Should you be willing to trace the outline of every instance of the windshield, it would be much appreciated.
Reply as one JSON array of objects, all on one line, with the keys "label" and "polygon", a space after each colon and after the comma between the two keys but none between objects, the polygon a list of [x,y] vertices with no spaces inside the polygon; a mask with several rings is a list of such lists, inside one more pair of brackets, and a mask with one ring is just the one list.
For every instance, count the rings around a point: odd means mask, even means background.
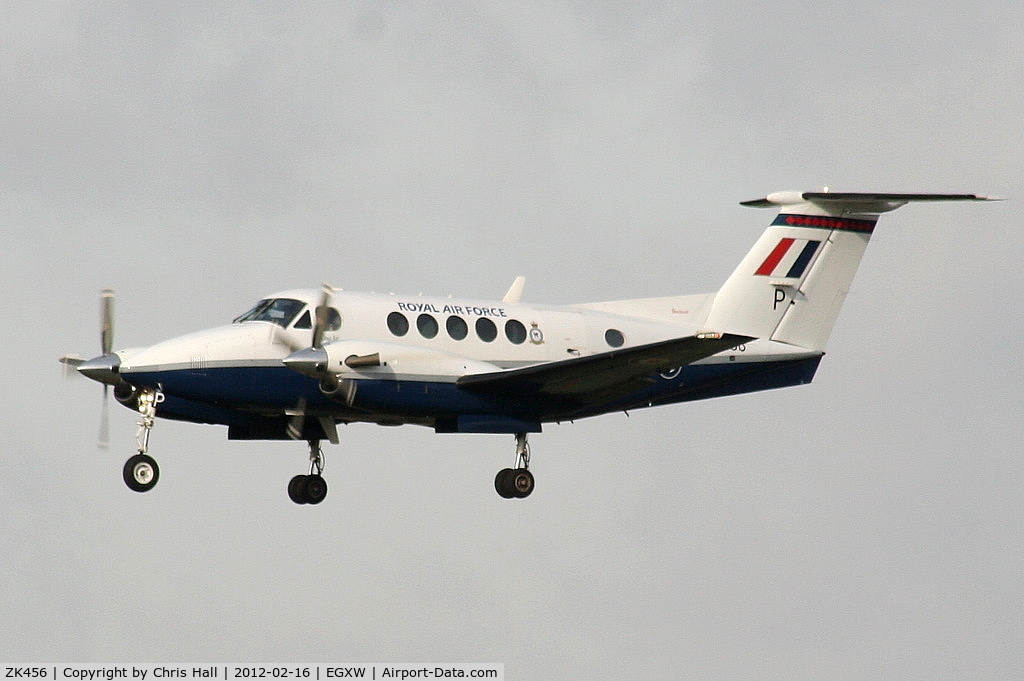
[{"label": "windshield", "polygon": [[257,305],[247,312],[235,319],[233,323],[240,323],[254,321],[265,321],[274,323],[286,328],[303,308],[306,305],[302,301],[284,298],[278,299],[267,299],[260,301]]}]

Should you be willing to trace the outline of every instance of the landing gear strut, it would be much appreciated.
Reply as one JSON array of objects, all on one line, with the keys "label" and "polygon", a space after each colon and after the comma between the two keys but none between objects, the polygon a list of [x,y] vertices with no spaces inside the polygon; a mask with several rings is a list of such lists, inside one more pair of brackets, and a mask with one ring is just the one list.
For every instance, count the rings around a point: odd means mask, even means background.
[{"label": "landing gear strut", "polygon": [[320,504],[326,496],[328,491],[327,484],[322,476],[322,472],[325,464],[323,454],[319,440],[311,440],[308,442],[310,451],[310,473],[306,475],[297,475],[292,478],[288,486],[289,497],[295,504]]},{"label": "landing gear strut", "polygon": [[526,433],[516,433],[516,461],[515,468],[507,468],[500,471],[495,478],[495,489],[500,496],[507,499],[516,498],[525,498],[533,492],[535,485],[534,475],[529,471],[530,452]]},{"label": "landing gear strut", "polygon": [[127,486],[135,492],[147,492],[155,486],[159,479],[159,468],[155,460],[147,454],[149,439],[155,420],[156,406],[164,401],[165,397],[162,391],[146,389],[139,394],[137,408],[141,416],[138,422],[139,429],[137,435],[138,453],[128,459],[123,469],[123,478]]}]

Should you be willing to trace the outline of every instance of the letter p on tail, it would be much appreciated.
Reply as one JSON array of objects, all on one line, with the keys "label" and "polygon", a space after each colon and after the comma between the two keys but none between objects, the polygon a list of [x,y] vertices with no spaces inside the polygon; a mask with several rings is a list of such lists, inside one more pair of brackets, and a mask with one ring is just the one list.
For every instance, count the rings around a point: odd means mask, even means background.
[{"label": "letter p on tail", "polygon": [[779,207],[779,214],[717,293],[704,328],[710,332],[728,333],[772,340],[822,352],[880,215],[915,201],[979,201],[996,199],[970,194],[902,194],[880,193],[778,192],[757,200],[742,202],[746,207]]}]

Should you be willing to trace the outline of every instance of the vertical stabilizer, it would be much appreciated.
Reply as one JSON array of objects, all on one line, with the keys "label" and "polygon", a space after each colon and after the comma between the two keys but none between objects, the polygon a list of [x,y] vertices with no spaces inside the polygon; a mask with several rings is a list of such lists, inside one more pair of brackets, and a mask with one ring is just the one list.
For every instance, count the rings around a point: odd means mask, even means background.
[{"label": "vertical stabilizer", "polygon": [[974,194],[886,194],[807,192],[779,192],[758,200],[743,202],[747,207],[779,207],[780,212],[717,294],[705,325],[706,330],[768,339],[822,352],[880,215],[914,201],[987,200]]}]

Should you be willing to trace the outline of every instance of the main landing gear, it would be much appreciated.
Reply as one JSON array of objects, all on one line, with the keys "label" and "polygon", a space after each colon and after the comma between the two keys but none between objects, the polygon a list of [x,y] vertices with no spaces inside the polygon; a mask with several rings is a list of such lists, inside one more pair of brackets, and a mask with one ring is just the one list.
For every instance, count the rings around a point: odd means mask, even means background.
[{"label": "main landing gear", "polygon": [[516,461],[515,468],[507,468],[500,471],[495,478],[495,489],[500,496],[507,499],[518,498],[525,498],[533,492],[535,485],[534,475],[529,471],[530,453],[526,433],[516,433]]},{"label": "main landing gear", "polygon": [[140,392],[137,398],[137,408],[141,416],[138,422],[139,429],[137,435],[138,453],[127,460],[123,469],[123,478],[127,486],[133,491],[142,493],[151,490],[157,483],[159,479],[159,468],[155,460],[147,454],[150,434],[155,421],[156,406],[164,401],[165,395],[159,390],[151,390],[147,389]]},{"label": "main landing gear", "polygon": [[296,504],[309,504],[313,505],[321,503],[327,495],[327,483],[321,475],[325,464],[323,454],[319,440],[310,440],[308,444],[310,449],[310,473],[306,475],[295,475],[288,484],[288,496]]},{"label": "main landing gear", "polygon": [[[158,483],[160,473],[157,461],[147,454],[150,435],[155,421],[157,405],[164,403],[165,397],[161,390],[144,389],[137,394],[137,408],[140,414],[137,437],[138,452],[127,460],[123,469],[123,478],[129,489],[140,493],[149,491]],[[505,499],[526,498],[535,490],[535,478],[529,469],[530,451],[526,433],[517,433],[515,437],[516,443],[516,456],[515,467],[500,470],[494,480],[495,491]],[[321,503],[327,495],[328,487],[322,475],[325,463],[319,440],[308,440],[309,450],[310,474],[294,476],[288,484],[288,496],[294,503],[302,505],[315,505]]]}]

